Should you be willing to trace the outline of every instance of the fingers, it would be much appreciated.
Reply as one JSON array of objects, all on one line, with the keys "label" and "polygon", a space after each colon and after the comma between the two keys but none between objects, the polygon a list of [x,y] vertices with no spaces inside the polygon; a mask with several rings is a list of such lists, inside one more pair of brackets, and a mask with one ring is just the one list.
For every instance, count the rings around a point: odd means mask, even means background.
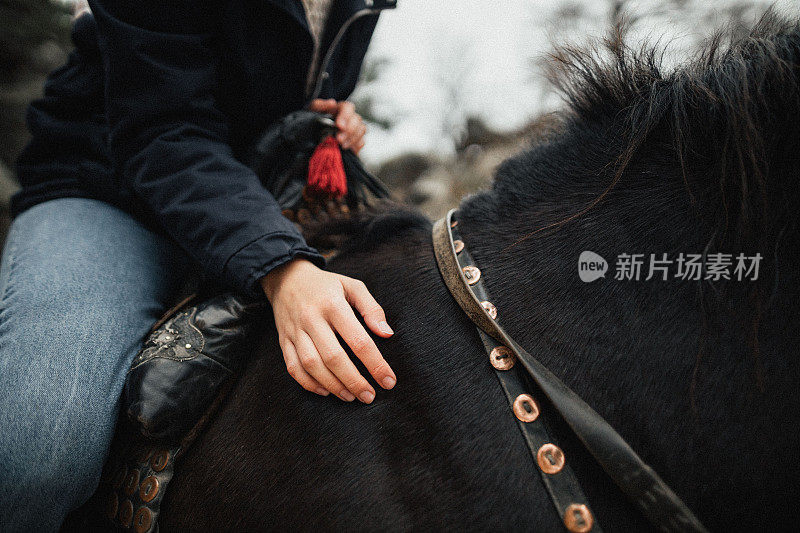
[{"label": "fingers", "polygon": [[355,112],[355,106],[350,102],[344,101],[339,103],[338,107],[338,111],[335,122],[338,129],[346,131],[348,130],[348,126],[353,117],[358,115]]},{"label": "fingers", "polygon": [[336,119],[336,124],[339,131],[337,135],[337,139],[343,149],[352,149],[357,147],[361,143],[366,132],[366,127],[360,115],[355,112],[355,108],[351,102],[341,102],[339,108],[339,112]]},{"label": "fingers", "polygon": [[362,142],[366,132],[366,126],[359,115],[355,115],[347,124],[346,129],[340,131],[337,135],[337,139],[344,149],[352,149]]},{"label": "fingers", "polygon": [[369,383],[360,373],[340,344],[329,324],[325,323],[317,326],[311,333],[311,337],[322,361],[329,371],[333,373],[339,381],[345,385],[349,391],[367,405],[375,399],[375,391]]},{"label": "fingers", "polygon": [[325,113],[336,115],[338,110],[339,105],[336,100],[332,99],[316,99],[311,101],[309,105],[309,109],[316,112]]},{"label": "fingers", "polygon": [[348,124],[347,136],[345,142],[341,145],[346,149],[350,149],[354,151],[359,144],[363,147],[363,141],[366,131],[366,126],[359,115],[355,115]]},{"label": "fingers", "polygon": [[396,377],[392,369],[382,356],[372,339],[351,310],[334,312],[330,317],[331,323],[356,356],[360,359],[372,376],[384,389],[391,389],[396,383]]},{"label": "fingers", "polygon": [[[357,396],[363,403],[371,403],[375,397],[375,390],[349,357],[345,348],[349,346],[377,382],[385,389],[393,388],[397,381],[394,372],[383,358],[369,333],[358,319],[353,307],[362,315],[368,327],[383,337],[390,337],[393,333],[386,321],[384,312],[362,282],[336,274],[324,272],[309,262],[290,263],[286,270],[270,273],[267,281],[276,279],[275,284],[265,283],[265,291],[272,306],[280,342],[287,368],[291,376],[305,389],[323,395],[331,392],[344,401],[353,401]],[[347,345],[346,347],[337,336],[337,332]]]},{"label": "fingers", "polygon": [[382,337],[387,338],[391,336],[394,332],[386,321],[385,314],[382,308],[372,296],[364,283],[358,280],[345,277],[342,281],[345,291],[345,297],[350,304],[358,310],[368,327],[375,333]]},{"label": "fingers", "polygon": [[355,106],[349,101],[338,102],[333,99],[315,99],[310,102],[308,106],[310,110],[318,112],[331,114],[335,116],[335,123],[338,130],[336,138],[342,148],[351,150],[358,153],[364,145],[363,139],[366,132],[366,126],[361,117],[355,110]]},{"label": "fingers", "polygon": [[350,402],[355,399],[355,395],[349,391],[347,387],[331,372],[323,361],[317,347],[307,333],[300,331],[294,342],[298,354],[299,360],[305,371],[326,389],[331,392],[344,401]]},{"label": "fingers", "polygon": [[329,391],[324,388],[320,383],[309,375],[302,366],[293,343],[287,340],[282,340],[280,344],[288,373],[305,389],[311,392],[324,396],[329,395]]}]

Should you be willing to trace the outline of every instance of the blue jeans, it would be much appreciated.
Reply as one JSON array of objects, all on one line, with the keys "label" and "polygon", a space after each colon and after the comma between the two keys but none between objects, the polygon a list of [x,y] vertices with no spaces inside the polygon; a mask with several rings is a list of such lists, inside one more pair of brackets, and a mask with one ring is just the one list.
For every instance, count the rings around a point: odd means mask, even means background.
[{"label": "blue jeans", "polygon": [[150,327],[171,304],[183,282],[190,263],[176,245],[150,231],[121,210],[93,199],[63,198],[36,205],[18,216],[11,226],[0,265],[0,531],[56,531],[67,513],[87,500],[96,488],[115,426],[121,392],[128,367]]}]

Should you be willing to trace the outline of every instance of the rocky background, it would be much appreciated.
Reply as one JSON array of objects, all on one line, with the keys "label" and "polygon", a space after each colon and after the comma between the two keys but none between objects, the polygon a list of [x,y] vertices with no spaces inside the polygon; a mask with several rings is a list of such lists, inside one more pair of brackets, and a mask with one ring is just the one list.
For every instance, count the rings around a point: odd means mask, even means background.
[{"label": "rocky background", "polygon": [[[553,124],[550,112],[561,105],[541,72],[554,42],[582,42],[600,36],[623,17],[632,24],[631,38],[667,41],[673,52],[667,57],[676,64],[722,23],[745,29],[773,0],[510,0],[499,3],[482,0],[437,1],[435,5],[426,0],[401,0],[398,11],[382,17],[354,101],[371,126],[363,156],[372,170],[394,190],[398,198],[416,205],[432,218],[440,215],[465,195],[487,185],[497,165]],[[8,200],[16,187],[12,163],[27,140],[24,120],[27,103],[39,95],[46,73],[63,63],[70,46],[68,36],[71,12],[85,2],[62,0],[0,0],[0,239],[8,225]],[[778,8],[799,15],[796,0],[777,0]],[[431,39],[415,50],[412,40]]]}]

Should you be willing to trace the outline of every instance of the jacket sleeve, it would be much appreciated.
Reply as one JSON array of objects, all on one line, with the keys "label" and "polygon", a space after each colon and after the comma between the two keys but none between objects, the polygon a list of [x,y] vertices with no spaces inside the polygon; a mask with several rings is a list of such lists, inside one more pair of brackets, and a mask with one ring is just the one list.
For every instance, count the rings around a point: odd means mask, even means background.
[{"label": "jacket sleeve", "polygon": [[231,287],[252,295],[260,294],[257,280],[274,268],[295,257],[305,257],[320,265],[325,262],[318,253],[307,245],[294,225],[282,216],[277,202],[261,185],[256,175],[236,159],[229,144],[226,118],[215,104],[214,89],[220,53],[214,45],[215,26],[221,19],[222,1],[202,2],[195,0],[89,0],[98,27],[99,45],[104,64],[106,111],[110,129],[109,144],[116,173],[153,215],[157,223],[197,261],[210,276]]}]

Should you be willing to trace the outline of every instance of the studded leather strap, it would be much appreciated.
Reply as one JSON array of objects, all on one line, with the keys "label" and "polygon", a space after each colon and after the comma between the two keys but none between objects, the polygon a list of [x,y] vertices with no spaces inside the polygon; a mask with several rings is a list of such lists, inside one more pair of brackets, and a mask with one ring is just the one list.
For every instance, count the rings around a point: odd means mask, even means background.
[{"label": "studded leather strap", "polygon": [[234,382],[230,379],[218,392],[214,400],[194,426],[179,442],[157,443],[143,435],[139,427],[126,418],[121,416],[98,487],[90,500],[83,508],[82,519],[69,530],[92,531],[121,531],[129,533],[159,533],[158,519],[166,490],[174,475],[176,463],[191,446],[199,434],[204,430],[226,398]]},{"label": "studded leather strap", "polygon": [[[539,389],[550,401],[598,463],[655,526],[668,532],[703,532],[707,531],[691,511],[654,471],[643,461],[620,435],[593,409],[535,358],[515,342],[500,325],[498,313],[481,284],[478,294],[473,289],[480,279],[481,272],[474,263],[460,265],[459,255],[464,254],[464,244],[455,242],[453,231],[457,224],[454,215],[455,210],[451,210],[447,216],[434,224],[432,237],[437,263],[447,286],[462,309],[483,333],[511,352],[516,359],[526,370]],[[550,457],[556,460],[556,452],[551,450]],[[531,412],[531,406],[523,407],[526,412]]]},{"label": "studded leather strap", "polygon": [[[531,388],[523,370],[516,364],[516,357],[514,353],[478,328],[491,365],[494,369],[509,404],[555,508],[568,530],[575,533],[600,532],[601,528],[596,522],[588,506],[588,502],[574,473],[566,460],[563,451],[555,444],[548,431],[539,405],[530,393]],[[467,281],[472,292],[482,304],[491,319],[497,319],[497,309],[490,302],[480,277],[480,273],[461,239],[457,224],[451,231],[459,269],[468,274]]]},{"label": "studded leather strap", "polygon": [[158,529],[158,517],[166,489],[174,474],[174,460],[179,448],[157,447],[143,441],[137,436],[123,451],[114,453],[107,464],[98,492],[104,494],[105,502],[104,512],[108,527],[113,530],[134,533],[155,533]]}]

